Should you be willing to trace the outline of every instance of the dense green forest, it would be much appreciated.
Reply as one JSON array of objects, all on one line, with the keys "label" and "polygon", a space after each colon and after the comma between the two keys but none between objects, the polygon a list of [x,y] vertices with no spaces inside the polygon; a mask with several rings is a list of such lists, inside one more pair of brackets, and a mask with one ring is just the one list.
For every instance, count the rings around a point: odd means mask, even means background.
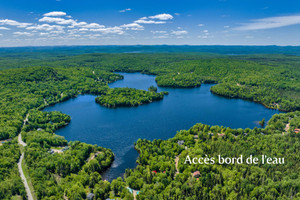
[{"label": "dense green forest", "polygon": [[[168,140],[157,140],[151,141],[139,139],[134,147],[139,151],[140,155],[137,161],[139,165],[135,170],[127,170],[125,174],[125,182],[131,187],[141,192],[136,199],[240,199],[296,199],[300,198],[300,179],[299,175],[300,163],[299,153],[300,143],[300,135],[293,132],[294,128],[300,126],[300,112],[293,113],[274,115],[265,129],[256,128],[252,129],[234,129],[217,126],[210,126],[202,124],[197,124],[189,130],[183,130],[178,132],[175,137]],[[243,155],[244,159],[250,156],[257,157],[261,160],[262,154],[272,158],[285,158],[285,164],[263,164],[260,162],[257,164],[217,164],[218,155],[231,158]],[[191,158],[196,158],[197,164],[192,164],[186,161],[188,156]],[[289,123],[291,124],[290,128],[286,132],[283,128]],[[192,176],[195,171],[201,172],[197,177]],[[213,157],[216,162],[213,165],[210,161]],[[178,162],[178,167],[176,167],[176,157],[179,157]],[[202,158],[202,164],[198,163],[198,158]],[[184,141],[184,144],[179,145],[177,141]],[[205,165],[204,158],[210,158]]]},{"label": "dense green forest", "polygon": [[21,155],[19,146],[17,142],[17,139],[14,139],[14,140],[0,144],[0,199],[10,199],[14,196],[20,196],[25,199],[26,195],[25,189],[19,174],[17,166],[17,163]]},{"label": "dense green forest", "polygon": [[153,91],[137,90],[139,89],[129,88],[114,88],[109,90],[104,94],[103,94],[99,97],[96,98],[96,102],[104,106],[109,107],[118,107],[137,106],[143,104],[145,104],[163,99],[165,93],[166,94],[168,93],[166,92],[162,92],[158,93],[152,90]]},{"label": "dense green forest", "polygon": [[[65,68],[82,67],[113,72],[117,71],[128,72],[139,72],[158,75],[156,80],[159,86],[170,87],[196,87],[201,85],[201,83],[219,83],[211,89],[213,93],[232,98],[242,98],[261,103],[270,108],[279,109],[285,111],[292,111],[300,109],[299,101],[300,87],[300,83],[299,79],[300,75],[300,57],[288,55],[244,55],[230,56],[210,54],[197,54],[193,53],[180,54],[176,53],[170,54],[136,54],[132,53],[120,54],[105,54],[95,53],[91,54],[68,56],[51,56],[43,59],[31,58],[28,55],[24,58],[17,58],[21,61],[17,62],[10,57],[2,57],[1,68],[3,69],[21,65],[23,67],[40,66],[55,67],[60,66]],[[27,61],[22,63],[23,59],[27,59]]]},{"label": "dense green forest", "polygon": [[[26,115],[29,114],[28,119],[28,123],[23,127],[23,131],[32,131],[26,134],[25,141],[32,142],[34,146],[29,145],[25,150],[25,160],[32,159],[34,165],[38,159],[36,156],[44,155],[49,150],[44,148],[50,145],[66,145],[67,141],[59,139],[60,137],[51,135],[53,131],[65,125],[70,121],[70,117],[56,113],[46,113],[36,110],[67,99],[82,93],[88,93],[99,94],[108,89],[106,84],[123,77],[109,72],[84,68],[65,69],[63,68],[38,67],[14,69],[0,71],[0,96],[1,100],[0,123],[0,141],[10,138],[15,138],[10,142],[6,142],[0,146],[0,177],[0,199],[11,199],[12,196],[19,195],[25,198],[25,190],[17,169],[17,162],[20,156],[20,150],[15,137],[21,130]],[[73,147],[82,149],[87,148],[82,143]],[[78,160],[75,155],[67,159],[71,162],[70,158]],[[86,157],[81,156],[80,166],[85,163],[81,160]],[[50,163],[54,164],[54,160],[47,158]],[[85,154],[92,153],[92,150],[88,150]],[[64,160],[64,156],[56,159]],[[110,155],[104,158],[112,159]],[[50,176],[46,173],[43,178]],[[43,131],[36,131],[40,128]],[[39,151],[41,147],[44,151]],[[33,152],[41,153],[40,155]],[[74,145],[70,145],[71,149]],[[88,147],[92,149],[96,147]],[[35,146],[34,144],[40,144]]]},{"label": "dense green forest", "polygon": [[[34,192],[37,199],[44,199],[50,197],[50,199],[63,199],[64,196],[70,199],[81,199],[86,197],[85,188],[89,191],[97,190],[101,190],[103,185],[109,184],[102,180],[100,173],[110,166],[114,158],[112,151],[96,145],[92,145],[79,142],[68,142],[62,137],[54,134],[54,131],[61,127],[59,124],[63,124],[71,119],[67,115],[57,112],[49,112],[35,111],[29,113],[28,122],[23,129],[21,133],[24,140],[28,145],[25,150],[25,162],[28,169],[32,184],[34,188]],[[99,191],[96,196],[104,195]]]},{"label": "dense green forest", "polygon": [[[136,199],[214,199],[218,197],[229,199],[282,199],[299,198],[300,181],[298,176],[299,166],[299,134],[295,134],[293,130],[300,127],[299,112],[274,115],[264,129],[235,129],[198,124],[187,131],[181,131],[173,138],[165,141],[161,140],[148,141],[140,139],[135,146],[140,153],[137,169],[127,170],[123,179],[119,178],[110,183],[102,179],[100,173],[109,167],[114,158],[111,150],[79,142],[68,141],[54,133],[57,129],[67,125],[70,121],[70,116],[57,112],[41,112],[44,107],[87,93],[99,95],[96,101],[107,106],[136,105],[162,99],[164,93],[156,93],[157,88],[150,88],[146,91],[127,88],[119,89],[110,89],[107,84],[123,78],[114,72],[118,71],[129,72],[138,72],[157,75],[156,79],[158,86],[171,87],[197,87],[204,83],[217,83],[210,89],[213,93],[232,98],[242,98],[261,103],[267,107],[287,111],[300,110],[300,57],[285,55],[257,55],[231,56],[208,54],[181,53],[167,54],[98,54],[100,53],[69,56],[41,54],[37,56],[33,53],[6,53],[0,57],[0,140],[5,142],[0,146],[0,199],[10,199],[14,196],[26,197],[25,190],[17,170],[17,164],[21,150],[17,144],[17,136],[20,132],[27,145],[25,149],[25,164],[34,189],[34,195],[39,199],[85,199],[87,192],[93,192],[97,199],[115,198],[134,199],[126,188],[128,186],[141,192]],[[284,157],[288,162],[284,165],[227,165],[183,165],[186,154],[197,156],[216,156],[220,154],[225,156],[254,155],[259,156],[263,154],[270,156]],[[201,172],[199,179],[192,178],[191,173],[197,170]],[[176,171],[175,156],[179,156],[178,171]],[[185,145],[177,145],[178,140],[183,140]],[[3,141],[11,137],[12,141]]]}]

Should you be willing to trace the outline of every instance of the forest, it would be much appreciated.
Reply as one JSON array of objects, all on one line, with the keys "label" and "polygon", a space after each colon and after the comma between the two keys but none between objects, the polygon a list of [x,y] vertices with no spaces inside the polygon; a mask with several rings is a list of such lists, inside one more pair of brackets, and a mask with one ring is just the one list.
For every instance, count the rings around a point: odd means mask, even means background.
[{"label": "forest", "polygon": [[[300,57],[289,55],[246,55],[230,56],[210,54],[184,53],[138,54],[133,53],[119,54],[94,53],[88,54],[63,56],[55,54],[33,52],[35,53],[5,53],[0,56],[0,139],[1,143],[0,148],[0,199],[9,199],[17,197],[26,200],[26,193],[17,169],[17,164],[22,150],[17,143],[17,135],[22,134],[23,141],[27,143],[25,150],[25,166],[37,199],[85,199],[88,192],[93,192],[96,199],[116,198],[134,199],[127,187],[140,191],[136,199],[218,199],[277,199],[299,198],[300,180],[298,176],[299,166],[299,136],[294,130],[300,128],[300,80]],[[156,75],[157,85],[165,87],[200,87],[203,83],[215,83],[210,92],[231,98],[242,98],[260,103],[267,107],[289,112],[273,116],[265,128],[245,129],[236,129],[198,124],[188,130],[179,131],[174,138],[167,140],[158,140],[150,141],[141,139],[136,142],[135,147],[140,154],[137,169],[126,170],[125,176],[109,182],[102,179],[100,174],[111,165],[114,158],[113,152],[105,148],[76,141],[69,141],[55,134],[56,130],[68,125],[71,119],[68,115],[58,112],[42,112],[43,108],[83,94],[93,94],[98,96],[95,100],[102,105],[114,107],[125,105],[134,106],[162,99],[166,93],[157,93],[157,88],[150,87],[148,91],[125,88],[110,89],[107,84],[124,78],[114,72],[126,72],[137,72]],[[285,156],[289,164],[276,166],[264,165],[251,166],[245,165],[232,166],[210,165],[183,165],[186,154],[198,156],[216,156],[220,154],[225,156],[254,155]],[[193,178],[191,174],[200,170],[199,178]],[[178,140],[185,142],[182,146],[178,144]],[[174,160],[179,157],[177,166]]]},{"label": "forest", "polygon": [[213,93],[231,98],[242,98],[260,103],[269,108],[285,111],[294,111],[300,109],[299,101],[300,87],[299,56],[278,54],[268,55],[244,55],[228,56],[220,54],[190,53],[180,53],[142,54],[136,53],[116,54],[95,53],[79,55],[55,57],[53,55],[42,59],[36,58],[32,58],[27,55],[23,58],[19,58],[19,63],[8,56],[1,59],[1,64],[0,68],[5,69],[14,66],[30,67],[34,66],[55,67],[59,66],[66,68],[82,67],[112,72],[120,71],[125,72],[138,72],[157,75],[156,79],[158,86],[169,87],[197,87],[204,83],[214,83],[218,84],[210,89]]},{"label": "forest", "polygon": [[[197,124],[188,130],[183,130],[178,132],[175,137],[168,140],[159,140],[149,141],[144,139],[140,139],[135,143],[135,148],[139,151],[140,155],[137,161],[139,165],[135,170],[127,170],[125,174],[125,182],[131,187],[140,191],[137,199],[240,199],[296,199],[300,198],[300,179],[299,175],[300,161],[299,157],[300,135],[294,132],[294,128],[300,126],[300,111],[290,113],[274,115],[265,129],[258,128],[250,129],[233,129],[225,127]],[[268,155],[270,157],[285,157],[286,163],[281,165],[260,164],[227,164],[223,165],[219,164],[195,164],[185,163],[187,156],[193,157],[214,158],[216,161],[219,154],[225,157],[237,157],[241,155],[245,157],[254,156]],[[285,124],[290,124],[289,130],[284,130]],[[198,171],[200,172],[195,178],[194,173]],[[178,163],[176,168],[176,158],[178,157]],[[185,141],[180,145],[178,141]]]},{"label": "forest", "polygon": [[110,89],[105,93],[95,99],[97,103],[104,106],[113,108],[118,107],[124,107],[137,106],[143,104],[152,103],[150,102],[161,100],[167,92],[162,92],[158,93],[156,92],[157,88],[150,87],[148,91],[135,89],[133,88],[116,88]]}]

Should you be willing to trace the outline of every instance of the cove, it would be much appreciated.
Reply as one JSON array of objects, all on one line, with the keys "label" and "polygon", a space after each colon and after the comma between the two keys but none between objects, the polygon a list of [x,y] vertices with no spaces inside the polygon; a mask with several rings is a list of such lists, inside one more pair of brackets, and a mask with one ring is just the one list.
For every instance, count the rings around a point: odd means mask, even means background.
[{"label": "cove", "polygon": [[[233,128],[253,128],[260,125],[256,123],[264,118],[268,120],[275,114],[281,111],[268,109],[257,103],[252,102],[239,99],[231,99],[218,96],[211,93],[210,88],[213,84],[203,84],[198,88],[178,89],[158,87],[158,91],[168,91],[169,93],[163,100],[136,107],[129,107],[112,109],[95,104],[95,95],[80,95],[76,98],[59,103],[44,109],[44,111],[60,111],[71,116],[72,120],[68,126],[56,131],[56,134],[64,136],[67,140],[72,141],[78,140],[85,143],[94,144],[112,149],[115,155],[115,160],[112,165],[106,172],[102,174],[103,179],[110,180],[122,176],[126,168],[135,168],[138,154],[134,149],[134,144],[139,138],[151,140],[156,139],[167,139],[173,137],[177,131],[184,129],[188,129],[197,123],[213,125],[226,126]],[[118,73],[124,76],[124,80],[119,80],[108,85],[113,88],[118,87],[127,87],[147,90],[152,85],[157,86],[155,80],[155,76],[136,73]]]}]

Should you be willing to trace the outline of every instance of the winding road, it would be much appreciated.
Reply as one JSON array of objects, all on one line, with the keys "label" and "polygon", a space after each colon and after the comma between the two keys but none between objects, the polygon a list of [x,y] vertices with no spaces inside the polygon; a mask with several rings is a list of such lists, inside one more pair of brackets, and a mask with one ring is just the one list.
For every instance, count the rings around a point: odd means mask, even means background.
[{"label": "winding road", "polygon": [[[22,168],[22,162],[24,158],[24,151],[21,155],[21,156],[18,163],[18,168],[20,175],[21,178],[24,184],[24,185],[27,195],[28,200],[34,200],[34,199],[31,192],[27,181]],[[25,147],[27,144],[22,141],[21,133],[19,133],[18,138],[18,142],[21,146]],[[25,118],[23,126],[25,125],[28,120],[28,113],[26,117],[27,118]]]}]

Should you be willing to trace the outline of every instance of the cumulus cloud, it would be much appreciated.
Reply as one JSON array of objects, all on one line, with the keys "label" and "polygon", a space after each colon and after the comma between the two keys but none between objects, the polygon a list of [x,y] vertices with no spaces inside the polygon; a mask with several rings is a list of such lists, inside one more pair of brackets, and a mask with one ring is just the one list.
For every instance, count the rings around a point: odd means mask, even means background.
[{"label": "cumulus cloud", "polygon": [[300,24],[300,15],[294,15],[290,16],[273,17],[258,19],[251,20],[252,22],[244,24],[240,26],[235,28],[235,30],[259,30],[276,28],[288,26],[293,25]]},{"label": "cumulus cloud", "polygon": [[17,36],[23,36],[21,35],[28,36],[32,36],[32,33],[26,32],[14,32],[13,34]]},{"label": "cumulus cloud", "polygon": [[116,26],[114,27],[101,28],[97,29],[90,29],[90,31],[96,32],[100,32],[104,34],[111,34],[109,33],[117,34],[121,35],[125,33],[122,29],[121,27]]},{"label": "cumulus cloud", "polygon": [[131,8],[127,8],[123,10],[118,11],[122,13],[125,12],[133,10]]},{"label": "cumulus cloud", "polygon": [[54,35],[61,34],[65,33],[65,31],[63,30],[56,30],[54,31],[50,31],[51,34],[56,34]]},{"label": "cumulus cloud", "polygon": [[144,30],[144,27],[136,23],[132,23],[128,24],[125,24],[119,27],[125,28],[125,30]]},{"label": "cumulus cloud", "polygon": [[66,16],[66,13],[61,11],[51,11],[53,12],[46,13],[42,16],[53,17]]},{"label": "cumulus cloud", "polygon": [[173,18],[173,16],[169,14],[163,13],[164,14],[159,14],[152,16],[148,17],[151,19],[166,20],[174,19]]},{"label": "cumulus cloud", "polygon": [[179,36],[180,35],[184,35],[188,33],[189,32],[185,30],[179,31],[174,31],[174,29],[171,33],[171,34]]},{"label": "cumulus cloud", "polygon": [[62,25],[73,24],[77,23],[76,22],[75,20],[71,19],[66,19],[54,17],[44,17],[40,19],[39,18],[39,22],[55,23]]},{"label": "cumulus cloud", "polygon": [[145,24],[164,24],[167,22],[163,21],[158,21],[150,20],[146,20],[142,18],[141,19],[134,21],[134,23]]},{"label": "cumulus cloud", "polygon": [[196,26],[202,27],[205,25],[203,24],[199,24]]},{"label": "cumulus cloud", "polygon": [[101,25],[97,23],[92,23],[84,25],[80,25],[80,24],[79,22],[77,26],[80,26],[84,28],[102,28],[106,27],[103,25]]},{"label": "cumulus cloud", "polygon": [[24,28],[32,24],[33,23],[23,23],[15,21],[16,20],[2,19],[4,20],[0,20],[0,25],[6,25],[15,26],[19,28]]},{"label": "cumulus cloud", "polygon": [[47,24],[44,24],[40,25],[30,26],[25,29],[29,30],[33,30],[46,31],[50,31],[55,29],[60,30],[61,30],[65,27],[58,25],[51,25]]},{"label": "cumulus cloud", "polygon": [[0,30],[10,30],[10,28],[4,27],[0,27]]},{"label": "cumulus cloud", "polygon": [[68,28],[73,28],[78,27],[82,28],[91,29],[103,28],[106,26],[96,23],[78,22],[76,21],[78,20],[71,19],[67,19],[56,17],[44,17],[40,19],[39,18],[39,22],[54,23],[61,25],[69,25]]}]

